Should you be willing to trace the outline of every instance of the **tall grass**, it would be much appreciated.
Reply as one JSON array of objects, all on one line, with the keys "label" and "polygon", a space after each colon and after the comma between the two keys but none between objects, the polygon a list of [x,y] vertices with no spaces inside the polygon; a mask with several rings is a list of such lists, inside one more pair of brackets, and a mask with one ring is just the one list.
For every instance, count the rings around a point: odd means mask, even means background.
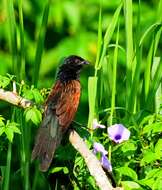
[{"label": "tall grass", "polygon": [[[26,75],[25,68],[26,70],[25,61],[25,39],[23,17],[23,4],[22,0],[18,0],[18,16],[19,20],[16,22],[14,10],[14,1],[6,1],[5,7],[6,7],[8,18],[8,32],[10,35],[9,41],[12,58],[12,73],[16,76],[18,80],[26,80]],[[17,149],[17,152],[19,152],[20,158],[20,165],[21,177],[22,179],[20,183],[22,183],[23,189],[28,190],[31,188],[30,179],[30,157],[31,151],[30,147],[31,139],[31,124],[26,124],[22,110],[18,109],[14,109],[12,113],[12,118],[20,124],[21,133]],[[44,44],[46,30],[48,18],[49,8],[50,1],[47,1],[44,10],[42,14],[42,23],[39,34],[36,51],[35,59],[35,63],[33,69],[33,83],[37,86],[39,71]],[[10,190],[10,173],[11,169],[12,151],[12,145],[13,144],[9,143],[7,155],[7,159],[5,171],[5,175],[3,185],[4,190]],[[19,93],[21,94],[21,90]]]},{"label": "tall grass", "polygon": [[98,117],[97,110],[96,111],[97,103],[96,104],[97,100],[96,98],[97,96],[98,82],[97,84],[98,76],[98,72],[101,68],[104,61],[104,59],[106,55],[107,48],[109,44],[115,29],[118,21],[120,12],[123,5],[122,3],[121,3],[115,12],[111,21],[111,22],[107,28],[107,29],[104,36],[102,38],[102,25],[101,18],[102,20],[102,15],[101,8],[99,13],[98,36],[98,44],[96,61],[95,66],[95,71],[94,76],[89,78],[88,85],[89,106],[89,111],[90,109],[89,116],[88,125],[91,129],[92,125],[92,120],[94,117]]},{"label": "tall grass", "polygon": [[[16,75],[17,73],[18,64],[17,55],[17,41],[16,34],[17,36],[16,28],[16,24],[14,10],[14,6],[12,1],[8,0],[5,3],[5,7],[7,11],[8,21],[8,32],[10,35],[8,41],[9,39],[10,50],[12,57],[12,73]],[[10,186],[10,175],[11,169],[12,151],[12,145],[10,141],[8,144],[7,159],[6,164],[4,177],[3,188],[5,190],[9,190]],[[14,113],[15,112],[11,111],[11,118],[14,118]]]},{"label": "tall grass", "polygon": [[42,21],[41,26],[39,32],[39,34],[37,44],[36,50],[35,59],[33,70],[33,75],[32,77],[33,81],[32,81],[35,87],[37,87],[37,85],[39,77],[39,73],[41,61],[42,56],[44,47],[44,43],[46,31],[48,19],[49,10],[50,4],[50,0],[48,0],[46,4],[45,5],[42,17]]},{"label": "tall grass", "polygon": [[125,26],[126,30],[125,35],[126,33],[125,39],[126,37],[126,106],[128,109],[128,101],[130,93],[130,91],[133,77],[132,79],[132,76],[134,71],[133,62],[133,54],[134,56],[133,47],[133,30],[132,32],[133,22],[132,24],[133,20],[132,5],[132,0],[125,0],[124,3],[125,22]]}]

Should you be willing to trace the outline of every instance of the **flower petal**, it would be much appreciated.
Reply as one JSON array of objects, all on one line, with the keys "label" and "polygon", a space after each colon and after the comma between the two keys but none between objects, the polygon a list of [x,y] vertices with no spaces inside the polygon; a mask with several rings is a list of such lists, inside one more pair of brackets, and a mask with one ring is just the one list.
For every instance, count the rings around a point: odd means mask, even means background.
[{"label": "flower petal", "polygon": [[98,128],[105,128],[105,126],[101,124],[98,123],[97,119],[93,119],[93,128],[94,130]]},{"label": "flower petal", "polygon": [[106,156],[104,155],[102,155],[101,159],[101,163],[103,167],[104,168],[108,170],[110,172],[112,172],[112,166],[110,162]]},{"label": "flower petal", "polygon": [[105,155],[109,152],[107,152],[102,144],[95,142],[93,145],[93,152],[96,154],[98,152],[102,153],[102,155]]},{"label": "flower petal", "polygon": [[108,128],[108,134],[110,139],[117,143],[120,143],[124,141],[129,139],[130,135],[130,131],[125,127],[121,124],[117,124],[113,125],[109,127]]}]

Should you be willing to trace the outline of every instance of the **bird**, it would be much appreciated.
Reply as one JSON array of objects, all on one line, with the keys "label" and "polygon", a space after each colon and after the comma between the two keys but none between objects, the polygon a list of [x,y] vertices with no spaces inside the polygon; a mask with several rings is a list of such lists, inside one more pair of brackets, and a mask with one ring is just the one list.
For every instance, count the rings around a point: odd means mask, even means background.
[{"label": "bird", "polygon": [[90,64],[89,62],[79,56],[75,55],[71,55],[66,57],[61,65],[58,70],[55,83],[45,102],[45,106],[42,123],[39,128],[37,133],[34,147],[32,151],[31,160],[39,159],[39,168],[41,172],[46,172],[49,168],[53,159],[56,148],[61,144],[61,141],[65,133],[68,129],[74,118],[79,105],[81,90],[80,77],[80,73],[84,65]]}]

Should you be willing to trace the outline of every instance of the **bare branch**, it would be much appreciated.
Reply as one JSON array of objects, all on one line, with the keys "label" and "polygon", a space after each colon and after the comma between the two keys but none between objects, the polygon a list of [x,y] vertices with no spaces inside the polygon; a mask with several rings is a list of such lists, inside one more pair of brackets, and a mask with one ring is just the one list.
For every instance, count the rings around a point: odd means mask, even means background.
[{"label": "bare branch", "polygon": [[19,96],[15,93],[10,91],[4,91],[4,90],[0,88],[0,100],[3,100],[12,104],[20,107],[25,108],[29,107],[33,105],[33,102],[24,98],[23,98]]},{"label": "bare branch", "polygon": [[91,174],[95,179],[97,184],[100,189],[105,190],[109,190],[113,189],[112,185],[111,185],[106,176],[105,173],[102,168],[100,163],[97,159],[95,155],[88,149],[85,143],[81,137],[74,131],[71,131],[69,138],[69,140],[76,150],[81,154],[85,161]]}]

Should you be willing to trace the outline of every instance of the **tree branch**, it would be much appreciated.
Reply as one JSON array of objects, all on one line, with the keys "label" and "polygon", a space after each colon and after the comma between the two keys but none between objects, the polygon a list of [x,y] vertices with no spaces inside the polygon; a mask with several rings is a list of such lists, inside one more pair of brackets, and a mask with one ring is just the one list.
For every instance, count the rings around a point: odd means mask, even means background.
[{"label": "tree branch", "polygon": [[34,103],[31,101],[21,97],[22,96],[18,96],[16,93],[9,91],[4,91],[4,90],[0,88],[0,100],[3,100],[11,104],[18,106],[18,107],[27,108],[33,105]]},{"label": "tree branch", "polygon": [[[74,148],[79,152],[84,159],[86,163],[91,175],[93,176],[96,181],[96,183],[101,190],[121,190],[123,189],[119,187],[117,188],[113,188],[106,175],[102,168],[100,163],[97,159],[95,155],[88,149],[84,141],[83,140],[76,131],[71,131],[69,136],[69,140]],[[2,89],[0,89],[0,100],[2,100],[19,107],[26,108],[27,108],[34,105],[35,104],[31,101],[24,98],[23,98],[15,93],[10,91],[5,91]]]}]

